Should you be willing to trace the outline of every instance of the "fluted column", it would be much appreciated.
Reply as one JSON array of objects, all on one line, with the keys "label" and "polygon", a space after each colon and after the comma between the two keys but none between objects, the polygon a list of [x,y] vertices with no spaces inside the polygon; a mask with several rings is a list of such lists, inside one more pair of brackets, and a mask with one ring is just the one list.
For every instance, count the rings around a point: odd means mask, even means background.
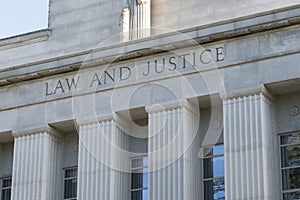
[{"label": "fluted column", "polygon": [[58,139],[55,131],[44,130],[33,134],[27,135],[16,136],[14,142],[14,156],[13,163],[12,200],[54,200],[62,198],[59,188],[61,188],[61,179],[59,175],[60,171],[59,146]]},{"label": "fluted column", "polygon": [[122,29],[122,35],[121,33],[122,38],[121,38],[123,42],[129,41],[130,37],[130,8],[128,7],[126,7],[122,9],[122,15],[120,24]]},{"label": "fluted column", "polygon": [[[128,12],[127,11],[129,11],[130,17],[129,15],[130,27],[130,36],[129,34],[130,40],[138,39],[150,36],[151,34],[151,29],[150,31],[151,25],[151,0],[130,0],[129,6],[129,10],[123,10],[123,17],[124,20],[128,19],[127,17]],[[123,28],[123,32],[125,31]]]},{"label": "fluted column", "polygon": [[129,182],[130,184],[129,165],[129,157],[124,149],[128,148],[128,137],[119,129],[117,124],[114,119],[111,118],[89,124],[80,125],[79,138],[79,143],[78,186],[78,200],[94,200],[98,199],[113,200],[129,200],[130,189]]},{"label": "fluted column", "polygon": [[201,173],[199,169],[200,163],[197,155],[199,147],[195,143],[195,139],[197,134],[197,130],[199,119],[198,108],[196,108],[187,102],[178,103],[166,105],[157,108],[153,107],[148,109],[149,115],[149,153],[149,200],[190,200],[199,199],[199,183],[197,183]]},{"label": "fluted column", "polygon": [[138,10],[137,8],[138,14],[138,38],[142,38],[150,36],[151,20],[151,7],[150,0],[138,0]]},{"label": "fluted column", "polygon": [[224,114],[224,131],[225,161],[225,181],[226,199],[235,200],[275,200],[280,199],[280,175],[279,164],[277,136],[274,131],[273,106],[270,100],[263,92],[257,94],[225,100],[223,104]]}]

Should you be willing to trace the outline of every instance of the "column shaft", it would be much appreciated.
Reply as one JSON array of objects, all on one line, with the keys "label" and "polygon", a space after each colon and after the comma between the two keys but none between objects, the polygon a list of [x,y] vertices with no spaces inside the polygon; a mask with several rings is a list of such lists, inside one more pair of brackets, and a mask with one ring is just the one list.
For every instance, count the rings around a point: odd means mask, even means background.
[{"label": "column shaft", "polygon": [[87,125],[83,125],[80,127],[79,138],[79,162],[78,185],[78,200],[93,200],[97,199],[114,200],[124,199],[125,200],[129,199],[129,192],[130,190],[129,185],[130,181],[128,172],[129,168],[129,158],[123,155],[122,149],[126,148],[128,144],[127,138],[117,126],[113,120]]},{"label": "column shaft", "polygon": [[15,138],[14,149],[13,174],[12,191],[12,200],[54,200],[62,198],[59,189],[61,186],[61,181],[59,177],[60,162],[59,155],[58,141],[56,137],[46,132],[42,132],[40,133],[17,137]]},{"label": "column shaft", "polygon": [[150,113],[149,118],[149,173],[149,200],[171,200],[175,199],[180,200],[188,200],[199,199],[198,189],[199,185],[195,185],[200,175],[199,166],[199,160],[197,156],[197,149],[195,145],[194,140],[197,134],[197,130],[199,119],[198,115],[184,107],[163,111]]},{"label": "column shaft", "polygon": [[262,94],[255,95],[224,101],[224,124],[225,168],[225,177],[226,199],[235,200],[244,200],[248,199],[263,200],[271,200],[280,199],[279,163],[277,137],[274,131],[273,107],[271,102]]}]

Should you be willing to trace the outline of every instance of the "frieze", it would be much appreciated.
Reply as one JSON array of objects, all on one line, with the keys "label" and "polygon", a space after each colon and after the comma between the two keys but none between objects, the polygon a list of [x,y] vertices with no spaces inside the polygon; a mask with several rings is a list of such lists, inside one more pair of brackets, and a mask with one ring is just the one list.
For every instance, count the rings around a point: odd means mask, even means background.
[{"label": "frieze", "polygon": [[69,93],[77,93],[89,91],[97,91],[103,89],[107,89],[112,87],[123,86],[127,84],[136,83],[174,76],[183,75],[187,73],[195,73],[203,70],[212,69],[219,63],[225,61],[226,52],[225,47],[221,45],[208,48],[190,49],[186,51],[176,52],[170,52],[167,54],[162,56],[146,59],[142,59],[124,64],[115,64],[113,63],[105,66],[101,66],[88,70],[80,70],[73,76],[64,77],[62,78],[49,80],[44,83],[44,94],[46,97]]}]

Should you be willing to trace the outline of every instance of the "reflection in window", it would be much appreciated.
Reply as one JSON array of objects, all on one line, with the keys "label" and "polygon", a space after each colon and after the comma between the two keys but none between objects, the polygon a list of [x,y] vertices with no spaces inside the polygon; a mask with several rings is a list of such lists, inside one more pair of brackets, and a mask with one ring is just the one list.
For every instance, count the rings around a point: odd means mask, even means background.
[{"label": "reflection in window", "polygon": [[77,167],[72,167],[74,168],[69,168],[64,170],[64,199],[67,200],[76,200],[77,194]]},{"label": "reflection in window", "polygon": [[281,165],[282,177],[283,200],[300,200],[300,133],[291,133],[289,134],[281,135],[280,138],[281,161]]},{"label": "reflection in window", "polygon": [[205,155],[203,159],[204,173],[204,192],[205,200],[220,200],[225,199],[225,192],[224,171],[224,146],[222,143],[221,145],[217,145],[208,147],[205,147],[204,150]]},{"label": "reflection in window", "polygon": [[131,161],[131,200],[148,200],[148,158],[146,157],[139,157],[137,158],[132,158]]},{"label": "reflection in window", "polygon": [[12,178],[10,177],[6,178],[1,179],[1,192],[0,190],[1,196],[1,200],[10,200],[11,198],[11,192]]}]

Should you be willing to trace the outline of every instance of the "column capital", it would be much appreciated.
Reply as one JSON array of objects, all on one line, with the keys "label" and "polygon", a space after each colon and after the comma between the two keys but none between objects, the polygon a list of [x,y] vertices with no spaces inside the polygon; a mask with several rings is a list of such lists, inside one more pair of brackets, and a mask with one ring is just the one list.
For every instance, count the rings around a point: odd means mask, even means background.
[{"label": "column capital", "polygon": [[80,126],[88,125],[93,124],[101,123],[102,122],[114,120],[115,116],[114,112],[109,114],[104,114],[100,116],[101,115],[96,115],[92,117],[88,117],[80,118],[76,119],[76,123]]},{"label": "column capital", "polygon": [[137,0],[138,2],[138,4],[143,4],[151,2],[151,0]]},{"label": "column capital", "polygon": [[275,98],[273,94],[263,85],[261,85],[256,87],[250,88],[236,92],[233,92],[220,94],[220,97],[224,100],[226,100],[238,98],[242,97],[255,95],[262,94],[270,100],[273,101]]},{"label": "column capital", "polygon": [[47,132],[47,133],[57,137],[60,137],[61,136],[60,132],[51,126],[50,125],[46,125],[48,126],[42,127],[34,128],[30,130],[18,131],[12,131],[12,133],[13,137],[17,137],[29,135],[40,133]]},{"label": "column capital", "polygon": [[199,106],[196,105],[192,103],[186,99],[180,99],[182,100],[177,100],[165,102],[157,104],[151,105],[146,106],[146,112],[150,113],[149,114],[157,112],[161,112],[174,109],[185,108],[196,114],[198,114]]},{"label": "column capital", "polygon": [[123,7],[122,10],[123,14],[125,12],[130,12],[130,8],[128,7]]}]

